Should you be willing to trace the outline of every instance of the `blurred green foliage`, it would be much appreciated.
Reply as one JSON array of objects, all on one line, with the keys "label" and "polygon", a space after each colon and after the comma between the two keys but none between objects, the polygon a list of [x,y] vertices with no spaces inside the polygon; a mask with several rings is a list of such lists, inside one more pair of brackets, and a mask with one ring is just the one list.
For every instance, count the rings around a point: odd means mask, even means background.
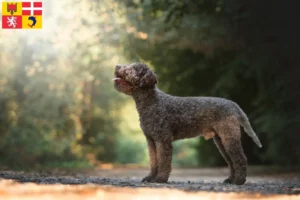
[{"label": "blurred green foliage", "polygon": [[[113,67],[120,58],[118,48],[111,45],[119,42],[118,34],[113,35],[109,34],[116,31],[123,22],[118,18],[110,18],[113,13],[109,10],[118,5],[108,3],[106,7],[97,9],[89,2],[83,0],[69,10],[67,16],[63,8],[71,6],[73,1],[57,2],[46,2],[44,5],[52,16],[44,20],[44,28],[41,33],[15,32],[1,32],[0,48],[2,52],[0,62],[0,133],[1,137],[0,148],[1,163],[8,166],[19,166],[50,165],[54,163],[71,163],[77,160],[100,160],[104,162],[114,162],[117,157],[116,147],[118,131],[119,117],[116,111],[122,105],[117,103],[121,98],[114,89],[111,80],[113,76]],[[99,10],[104,13],[97,14]],[[61,22],[58,26],[57,21]]]},{"label": "blurred green foliage", "polygon": [[[132,99],[115,91],[111,81],[115,64],[142,61],[152,66],[159,78],[159,87],[172,95],[191,96],[203,95],[224,97],[236,101],[248,114],[252,124],[263,144],[264,149],[258,149],[249,137],[242,135],[243,145],[250,164],[264,164],[291,165],[300,163],[299,108],[295,106],[299,100],[298,86],[296,82],[299,62],[296,38],[288,35],[290,28],[282,22],[296,20],[293,16],[285,15],[278,21],[277,10],[282,5],[273,1],[273,7],[268,7],[270,2],[254,3],[249,0],[205,0],[199,1],[161,0],[104,0],[98,1],[80,0],[75,4],[70,0],[44,2],[46,16],[41,32],[28,32],[0,31],[0,38],[0,161],[2,166],[26,167],[35,165],[72,167],[79,166],[89,166],[88,161],[94,165],[95,161],[122,164],[134,163],[147,164],[148,159],[145,139],[138,125],[138,119]],[[201,139],[177,141],[174,145],[174,166],[224,165],[225,163],[212,141]],[[276,19],[282,28],[278,31],[273,23]]]}]

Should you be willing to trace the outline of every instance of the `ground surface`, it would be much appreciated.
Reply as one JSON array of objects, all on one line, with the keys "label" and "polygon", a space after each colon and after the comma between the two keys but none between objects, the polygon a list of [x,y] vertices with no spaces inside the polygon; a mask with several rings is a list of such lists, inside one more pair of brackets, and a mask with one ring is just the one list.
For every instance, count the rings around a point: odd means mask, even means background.
[{"label": "ground surface", "polygon": [[264,199],[300,199],[300,174],[296,173],[286,173],[263,171],[249,170],[249,175],[246,183],[241,186],[227,184],[223,184],[222,180],[226,178],[227,172],[227,168],[205,169],[174,169],[170,178],[169,183],[165,184],[149,183],[144,183],[140,182],[141,178],[148,173],[148,169],[132,169],[120,168],[118,169],[84,170],[73,172],[69,171],[33,172],[24,172],[0,171],[0,197],[6,197],[4,199],[56,199],[60,197],[66,199],[96,199],[135,199],[197,199],[201,196],[201,199],[242,199],[240,198],[251,199],[257,198]]}]

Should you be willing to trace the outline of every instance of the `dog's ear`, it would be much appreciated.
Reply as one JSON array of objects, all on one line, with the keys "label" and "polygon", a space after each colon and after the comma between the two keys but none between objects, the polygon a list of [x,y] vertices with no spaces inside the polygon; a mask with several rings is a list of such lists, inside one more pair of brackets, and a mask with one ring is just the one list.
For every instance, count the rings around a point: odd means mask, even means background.
[{"label": "dog's ear", "polygon": [[155,73],[150,70],[149,69],[141,79],[140,81],[140,85],[138,86],[143,87],[147,87],[154,86],[158,81],[157,82],[157,77]]}]

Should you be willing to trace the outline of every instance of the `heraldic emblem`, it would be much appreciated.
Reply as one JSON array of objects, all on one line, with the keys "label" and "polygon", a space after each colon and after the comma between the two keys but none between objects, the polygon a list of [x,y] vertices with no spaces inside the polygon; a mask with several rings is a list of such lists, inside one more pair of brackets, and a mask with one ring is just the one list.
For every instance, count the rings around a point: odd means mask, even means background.
[{"label": "heraldic emblem", "polygon": [[2,2],[2,28],[5,29],[41,29],[42,27],[42,2]]}]

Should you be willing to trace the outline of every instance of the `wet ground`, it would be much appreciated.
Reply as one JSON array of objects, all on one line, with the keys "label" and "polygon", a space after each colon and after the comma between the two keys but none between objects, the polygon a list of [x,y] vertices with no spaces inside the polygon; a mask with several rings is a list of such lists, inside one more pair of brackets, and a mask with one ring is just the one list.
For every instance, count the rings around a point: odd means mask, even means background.
[{"label": "wet ground", "polygon": [[73,198],[95,198],[100,196],[112,199],[124,199],[126,195],[131,199],[164,199],[168,198],[173,199],[178,199],[181,195],[185,199],[192,199],[195,197],[200,197],[209,199],[224,198],[238,198],[283,199],[300,199],[300,174],[294,172],[290,173],[275,172],[271,173],[267,170],[263,171],[250,170],[246,184],[239,186],[228,184],[223,184],[222,180],[226,178],[227,173],[227,168],[203,169],[174,169],[168,183],[164,184],[152,183],[142,183],[140,179],[148,173],[148,169],[134,169],[121,168],[117,169],[107,169],[72,171],[62,171],[34,172],[26,172],[0,171],[0,197],[13,198],[20,199],[21,197],[26,198],[33,199],[35,194],[40,199],[47,194],[47,199],[55,198],[62,195],[70,194]]}]

